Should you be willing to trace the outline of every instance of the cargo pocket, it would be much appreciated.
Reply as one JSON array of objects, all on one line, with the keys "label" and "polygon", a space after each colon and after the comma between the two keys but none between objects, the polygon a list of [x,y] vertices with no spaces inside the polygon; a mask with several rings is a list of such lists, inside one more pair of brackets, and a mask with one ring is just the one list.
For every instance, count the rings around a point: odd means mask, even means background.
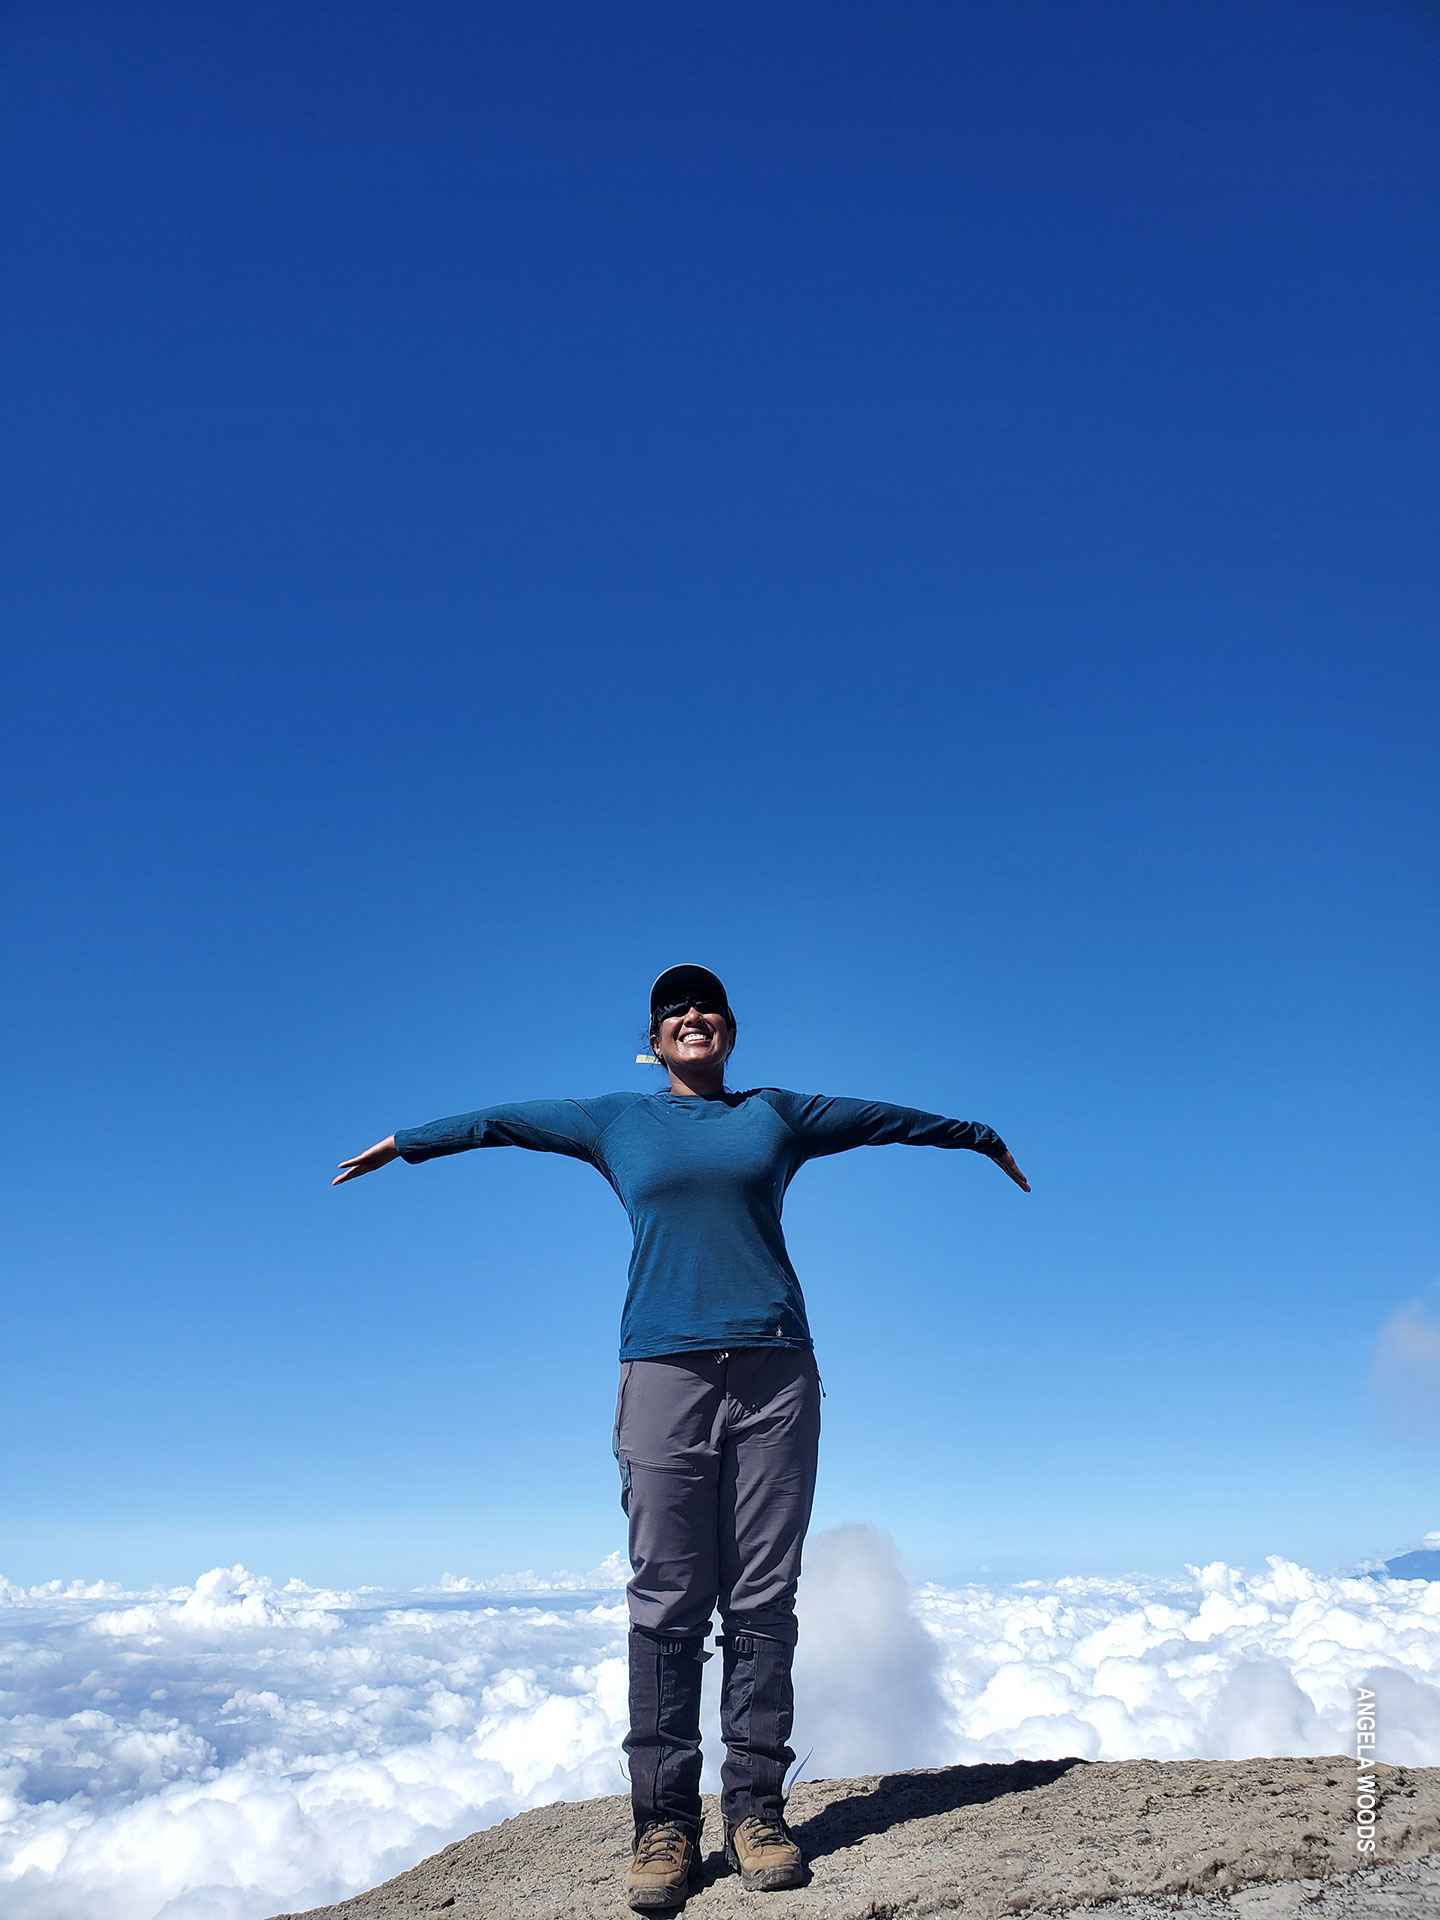
[{"label": "cargo pocket", "polygon": [[622,1510],[628,1518],[629,1512],[631,1481],[631,1464],[628,1456],[616,1454],[620,1474],[621,1492],[620,1499]]}]

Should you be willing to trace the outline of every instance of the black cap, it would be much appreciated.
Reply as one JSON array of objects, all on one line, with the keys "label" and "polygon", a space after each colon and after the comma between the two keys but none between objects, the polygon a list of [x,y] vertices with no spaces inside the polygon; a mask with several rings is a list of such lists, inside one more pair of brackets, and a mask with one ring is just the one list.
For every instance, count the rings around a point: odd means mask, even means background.
[{"label": "black cap", "polygon": [[723,1007],[732,1025],[734,1020],[724,985],[714,972],[698,964],[679,964],[666,969],[656,979],[651,989],[650,1008],[652,1020],[659,1010],[687,999],[700,999]]}]

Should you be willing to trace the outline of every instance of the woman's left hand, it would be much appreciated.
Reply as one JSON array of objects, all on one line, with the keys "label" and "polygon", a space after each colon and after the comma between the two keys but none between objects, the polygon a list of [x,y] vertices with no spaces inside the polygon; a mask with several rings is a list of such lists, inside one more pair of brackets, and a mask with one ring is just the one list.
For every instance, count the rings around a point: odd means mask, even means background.
[{"label": "woman's left hand", "polygon": [[1007,1149],[1003,1154],[996,1158],[995,1162],[1024,1192],[1031,1192],[1030,1184]]}]

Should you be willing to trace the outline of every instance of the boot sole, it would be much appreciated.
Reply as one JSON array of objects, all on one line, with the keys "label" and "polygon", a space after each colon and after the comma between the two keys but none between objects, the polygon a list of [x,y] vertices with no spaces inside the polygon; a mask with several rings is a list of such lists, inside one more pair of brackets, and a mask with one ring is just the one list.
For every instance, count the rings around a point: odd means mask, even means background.
[{"label": "boot sole", "polygon": [[691,1890],[689,1879],[677,1890],[662,1888],[629,1890],[626,1895],[627,1904],[633,1911],[672,1911],[681,1906],[689,1896]]},{"label": "boot sole", "polygon": [[804,1883],[804,1862],[792,1866],[778,1866],[748,1871],[743,1869],[733,1848],[727,1846],[725,1853],[726,1860],[733,1870],[740,1875],[742,1886],[748,1890],[759,1891],[787,1890],[799,1887]]}]

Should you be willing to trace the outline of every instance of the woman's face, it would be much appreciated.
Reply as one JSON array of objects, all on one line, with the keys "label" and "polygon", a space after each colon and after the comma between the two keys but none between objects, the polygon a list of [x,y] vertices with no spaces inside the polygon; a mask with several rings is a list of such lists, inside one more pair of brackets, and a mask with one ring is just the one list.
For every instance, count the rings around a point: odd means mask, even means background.
[{"label": "woman's face", "polygon": [[682,1066],[723,1065],[733,1045],[732,1033],[722,1012],[702,1009],[692,1005],[678,1013],[668,1015],[661,1020],[658,1035],[658,1051],[661,1057]]}]

